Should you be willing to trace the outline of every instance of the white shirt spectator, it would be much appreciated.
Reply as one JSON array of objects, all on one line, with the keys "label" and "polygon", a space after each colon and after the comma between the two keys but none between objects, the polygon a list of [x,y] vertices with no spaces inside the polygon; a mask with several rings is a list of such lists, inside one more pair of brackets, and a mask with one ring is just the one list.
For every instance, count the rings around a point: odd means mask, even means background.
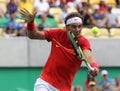
[{"label": "white shirt spectator", "polygon": [[34,8],[38,11],[37,14],[37,15],[41,15],[47,12],[48,12],[49,8],[50,8],[48,2],[43,0],[35,0],[34,4]]},{"label": "white shirt spectator", "polygon": [[63,27],[65,26],[64,21],[65,18],[69,13],[67,9],[68,9],[68,5],[66,5],[68,4],[64,5],[62,11],[59,15],[59,20]]}]

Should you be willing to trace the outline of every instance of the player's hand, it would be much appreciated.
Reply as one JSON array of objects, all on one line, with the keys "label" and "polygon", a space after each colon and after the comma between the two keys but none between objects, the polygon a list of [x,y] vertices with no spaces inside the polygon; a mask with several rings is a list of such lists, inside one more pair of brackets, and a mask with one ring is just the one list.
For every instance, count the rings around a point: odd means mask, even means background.
[{"label": "player's hand", "polygon": [[26,9],[24,8],[20,10],[20,14],[21,14],[25,17],[20,19],[26,20],[25,21],[25,22],[30,23],[34,21],[35,16],[37,12],[37,11],[34,10],[33,13],[31,13]]},{"label": "player's hand", "polygon": [[88,73],[89,74],[93,76],[97,76],[99,72],[99,69],[98,68],[94,68],[94,70],[89,70]]}]

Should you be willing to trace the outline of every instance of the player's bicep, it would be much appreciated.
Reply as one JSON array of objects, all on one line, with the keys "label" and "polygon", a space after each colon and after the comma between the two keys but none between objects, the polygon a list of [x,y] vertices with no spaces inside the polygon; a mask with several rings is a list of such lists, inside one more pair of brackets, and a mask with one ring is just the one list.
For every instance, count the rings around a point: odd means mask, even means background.
[{"label": "player's bicep", "polygon": [[90,63],[95,62],[95,59],[93,55],[90,50],[86,50],[88,49],[84,50],[83,51],[83,52],[87,62]]}]

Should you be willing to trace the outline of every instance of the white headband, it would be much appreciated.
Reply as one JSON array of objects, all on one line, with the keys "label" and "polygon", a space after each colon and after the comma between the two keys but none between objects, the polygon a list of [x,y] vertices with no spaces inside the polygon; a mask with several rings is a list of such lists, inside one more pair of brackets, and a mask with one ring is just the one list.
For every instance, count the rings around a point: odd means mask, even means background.
[{"label": "white headband", "polygon": [[68,25],[74,23],[81,23],[82,25],[82,19],[78,17],[75,17],[68,19],[66,23],[66,25]]}]

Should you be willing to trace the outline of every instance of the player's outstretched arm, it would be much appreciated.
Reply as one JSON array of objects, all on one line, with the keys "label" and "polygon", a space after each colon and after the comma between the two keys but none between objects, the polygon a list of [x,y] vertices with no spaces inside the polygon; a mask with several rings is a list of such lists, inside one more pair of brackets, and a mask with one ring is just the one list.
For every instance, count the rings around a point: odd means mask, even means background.
[{"label": "player's outstretched arm", "polygon": [[45,39],[44,31],[37,31],[39,30],[35,27],[34,20],[35,16],[37,12],[35,11],[32,12],[34,13],[30,13],[27,9],[24,8],[20,10],[20,14],[21,14],[25,17],[20,19],[26,20],[24,21],[27,22],[27,33],[29,38],[34,39]]},{"label": "player's outstretched arm", "polygon": [[99,72],[99,69],[98,64],[97,64],[95,59],[90,50],[83,50],[83,52],[85,56],[86,60],[91,66],[92,68],[93,66],[94,70],[89,70],[89,72],[88,72],[90,75],[97,76]]}]

